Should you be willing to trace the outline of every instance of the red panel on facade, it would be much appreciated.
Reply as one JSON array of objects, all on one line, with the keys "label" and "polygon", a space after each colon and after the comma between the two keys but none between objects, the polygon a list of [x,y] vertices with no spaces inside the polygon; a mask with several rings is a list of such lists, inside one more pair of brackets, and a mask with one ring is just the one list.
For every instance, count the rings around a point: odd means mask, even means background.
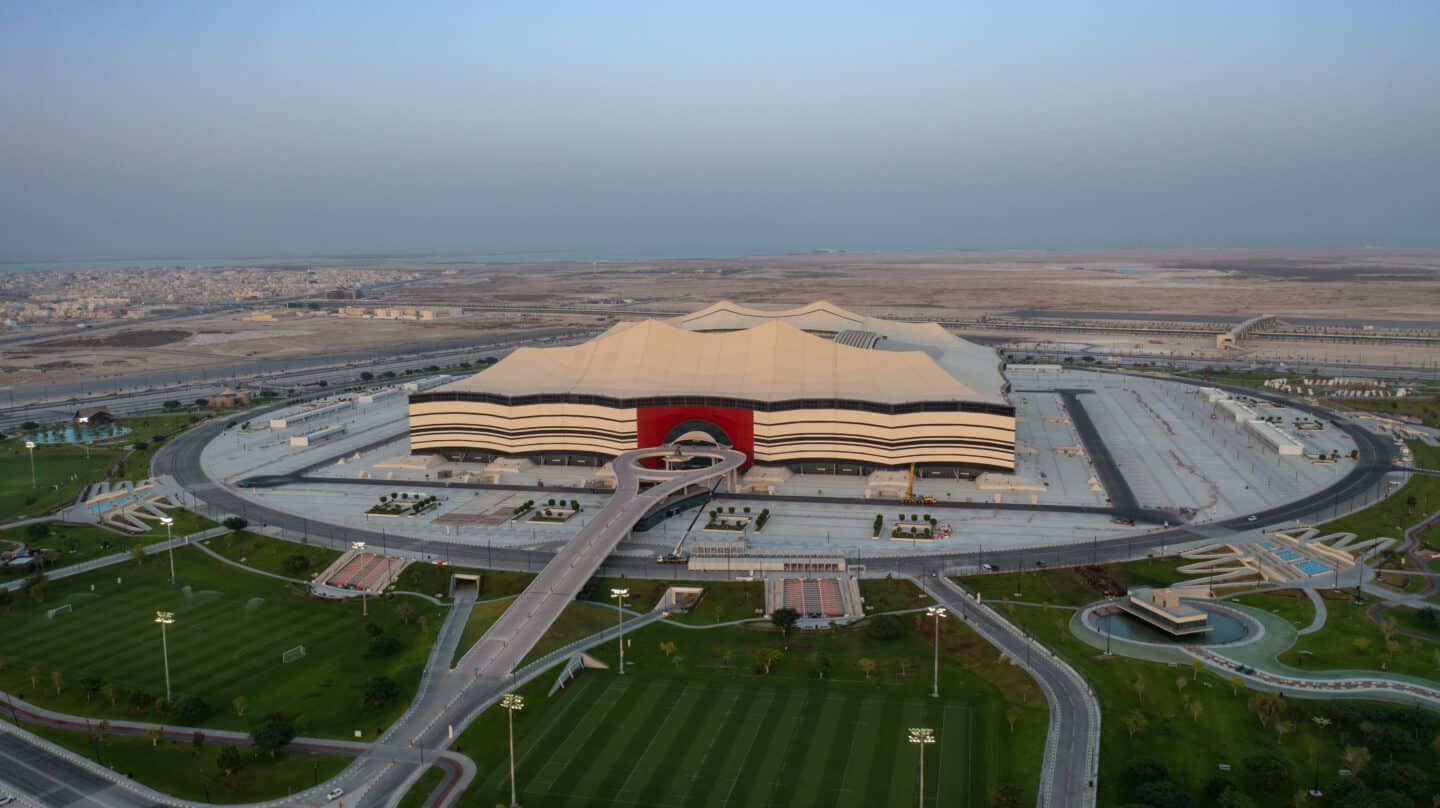
[{"label": "red panel on facade", "polygon": [[691,420],[707,421],[723,430],[730,440],[733,448],[746,454],[749,459],[746,468],[753,462],[753,411],[741,409],[697,406],[677,406],[637,408],[637,449],[661,445],[668,433],[678,425]]}]

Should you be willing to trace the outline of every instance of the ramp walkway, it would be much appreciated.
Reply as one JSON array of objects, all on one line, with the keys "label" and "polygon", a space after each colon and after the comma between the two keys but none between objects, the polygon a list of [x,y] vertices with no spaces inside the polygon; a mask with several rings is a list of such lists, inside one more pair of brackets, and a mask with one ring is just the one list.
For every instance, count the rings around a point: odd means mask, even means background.
[{"label": "ramp walkway", "polygon": [[[684,447],[683,459],[707,458],[717,461],[706,468],[663,470],[642,467],[641,461],[652,458],[677,459],[678,446],[664,446],[633,450],[617,457],[612,466],[616,477],[616,491],[601,511],[556,555],[485,635],[466,653],[456,668],[472,672],[475,677],[508,675],[528,653],[638,521],[687,487],[725,476],[731,476],[747,461],[744,453],[717,447]],[[647,482],[657,483],[642,492],[641,484]]]}]

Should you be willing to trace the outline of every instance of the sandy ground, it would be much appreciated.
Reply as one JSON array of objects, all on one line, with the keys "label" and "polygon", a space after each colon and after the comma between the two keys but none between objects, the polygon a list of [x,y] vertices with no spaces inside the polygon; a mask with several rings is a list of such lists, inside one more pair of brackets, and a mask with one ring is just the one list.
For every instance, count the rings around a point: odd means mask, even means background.
[{"label": "sandy ground", "polygon": [[[149,327],[142,321],[95,342],[78,335],[0,350],[0,379],[11,385],[184,368],[221,367],[240,358],[277,358],[447,343],[529,328],[568,326],[601,327],[644,311],[684,313],[724,298],[762,306],[794,305],[822,298],[880,316],[971,318],[1020,310],[1139,312],[1175,314],[1255,315],[1440,322],[1440,251],[1355,250],[1295,252],[1230,250],[1138,251],[1098,252],[831,253],[730,259],[488,265],[396,265],[429,273],[420,281],[387,289],[367,304],[590,306],[602,305],[614,315],[488,314],[426,322],[366,320],[310,315],[255,323],[241,312],[166,320]],[[1073,342],[1095,352],[1149,353],[1157,356],[1214,356],[1213,339],[1131,337],[1122,335],[997,331],[988,335],[1009,342]],[[1384,348],[1381,356],[1361,345],[1268,342],[1252,347],[1256,359],[1433,364],[1435,359],[1423,348]],[[987,336],[983,328],[966,336]]]}]

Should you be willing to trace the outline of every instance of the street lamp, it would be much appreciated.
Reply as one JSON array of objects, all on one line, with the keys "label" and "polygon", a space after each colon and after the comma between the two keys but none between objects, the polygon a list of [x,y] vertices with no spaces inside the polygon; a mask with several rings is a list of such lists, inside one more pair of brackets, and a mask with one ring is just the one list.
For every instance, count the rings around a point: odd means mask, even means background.
[{"label": "street lamp", "polygon": [[932,728],[910,728],[908,742],[919,745],[920,754],[919,769],[920,786],[919,791],[919,807],[923,808],[924,804],[924,754],[926,745],[935,743],[936,739]]},{"label": "street lamp", "polygon": [[939,653],[939,630],[940,620],[947,616],[947,611],[944,607],[936,606],[931,606],[926,608],[926,614],[934,619],[934,676],[932,697],[939,698],[938,679]]},{"label": "street lamp", "polygon": [[173,544],[172,527],[174,519],[168,516],[162,516],[160,519],[161,523],[165,525],[167,532],[167,548],[169,557],[170,573],[170,582],[173,587],[176,582],[173,551]]},{"label": "street lamp", "polygon": [[32,476],[32,489],[37,488],[38,484],[36,478],[34,455],[34,451],[36,444],[34,441],[28,440],[25,442],[25,446],[29,451],[30,461]]},{"label": "street lamp", "polygon": [[167,704],[171,703],[171,690],[170,675],[168,667],[168,644],[166,626],[174,623],[174,616],[172,612],[164,611],[156,611],[155,622],[161,625],[162,633],[162,657],[164,664],[164,672]]},{"label": "street lamp", "polygon": [[[368,617],[368,602],[366,592],[362,585],[361,591],[362,593],[362,616]],[[358,553],[363,553],[367,544],[363,541],[351,541],[351,549]]]},{"label": "street lamp", "polygon": [[624,599],[629,596],[629,592],[628,588],[611,588],[611,597],[616,599],[617,607],[617,625],[619,629],[619,660],[618,675],[624,675],[624,648],[623,625],[623,614],[622,607]]},{"label": "street lamp", "polygon": [[519,808],[516,793],[515,764],[513,738],[513,713],[523,709],[524,700],[522,696],[511,692],[502,697],[501,704],[507,711],[509,734],[511,798],[510,804],[512,808]]}]

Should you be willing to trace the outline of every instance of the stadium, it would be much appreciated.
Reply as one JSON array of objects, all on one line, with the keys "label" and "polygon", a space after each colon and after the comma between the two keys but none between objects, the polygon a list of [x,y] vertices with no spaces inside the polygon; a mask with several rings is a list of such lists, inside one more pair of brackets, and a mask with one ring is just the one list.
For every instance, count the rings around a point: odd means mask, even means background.
[{"label": "stadium", "polygon": [[522,457],[541,464],[600,465],[626,450],[672,443],[714,443],[745,452],[753,464],[787,467],[791,472],[858,475],[915,464],[925,476],[969,476],[985,471],[1015,470],[1015,412],[996,352],[958,338],[938,325],[891,321],[857,314],[824,301],[786,310],[760,310],[724,301],[676,319],[620,322],[587,343],[565,347],[521,348],[477,375],[410,396],[409,419],[411,451],[466,462],[489,462],[501,457]]}]

